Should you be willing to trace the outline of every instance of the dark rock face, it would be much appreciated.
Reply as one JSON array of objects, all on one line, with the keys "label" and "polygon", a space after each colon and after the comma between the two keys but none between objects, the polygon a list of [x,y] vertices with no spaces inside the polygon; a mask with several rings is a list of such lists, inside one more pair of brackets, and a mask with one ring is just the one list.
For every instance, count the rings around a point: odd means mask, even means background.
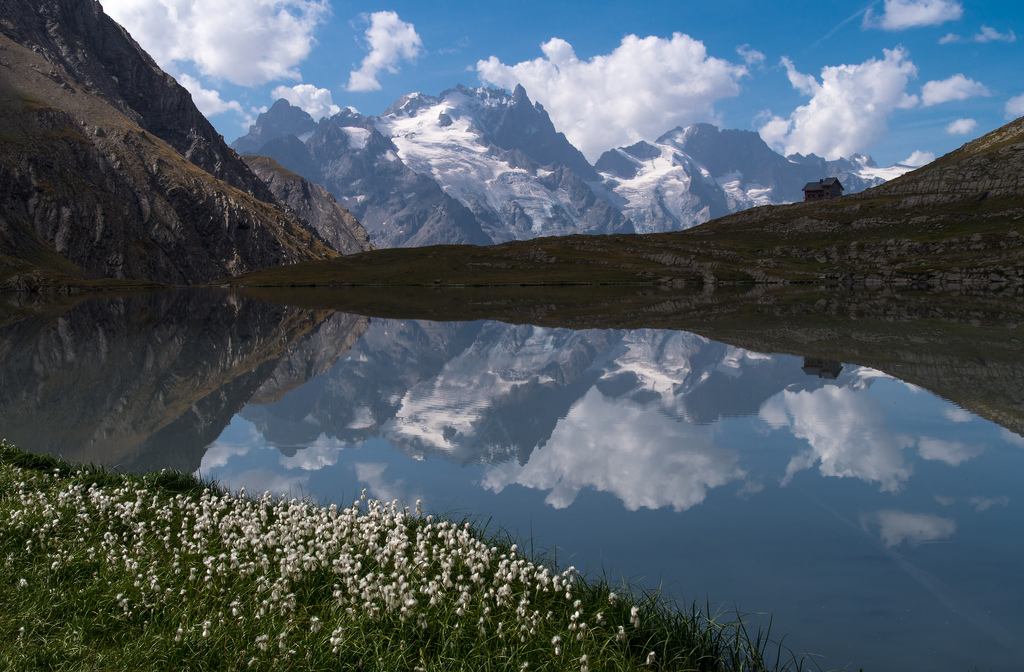
[{"label": "dark rock face", "polygon": [[305,221],[334,249],[345,255],[372,249],[367,231],[349,211],[338,203],[327,190],[284,168],[271,158],[251,155],[244,157],[245,161],[268,186],[276,197]]},{"label": "dark rock face", "polygon": [[93,0],[0,0],[0,47],[4,62],[0,69],[0,223],[0,277],[27,276],[58,272],[72,277],[134,279],[179,284],[204,282],[265,266],[331,257],[337,254],[317,239],[305,222],[286,207],[228,146],[196,109],[188,92],[163,72]]},{"label": "dark rock face", "polygon": [[31,449],[60,455],[72,461],[104,463],[142,472],[165,468],[195,472],[206,449],[247,401],[270,401],[326,370],[366,331],[369,319],[326,311],[312,311],[264,303],[217,292],[183,291],[86,301],[66,311],[36,315],[0,329],[0,431],[7,438]]},{"label": "dark rock face", "polygon": [[234,148],[241,154],[248,154],[255,153],[268,141],[287,136],[300,136],[306,134],[310,134],[316,130],[317,124],[309,114],[300,108],[290,105],[285,99],[280,99],[265,113],[261,114],[258,123],[250,126],[249,134],[244,136],[234,143]]},{"label": "dark rock face", "polygon": [[251,173],[194,105],[190,94],[169,75],[161,70],[123,28],[104,13],[100,4],[92,0],[0,0],[0,32],[46,59],[68,81],[111,105],[138,126],[168,143],[189,161],[214,176],[265,201],[273,200],[262,184]]}]

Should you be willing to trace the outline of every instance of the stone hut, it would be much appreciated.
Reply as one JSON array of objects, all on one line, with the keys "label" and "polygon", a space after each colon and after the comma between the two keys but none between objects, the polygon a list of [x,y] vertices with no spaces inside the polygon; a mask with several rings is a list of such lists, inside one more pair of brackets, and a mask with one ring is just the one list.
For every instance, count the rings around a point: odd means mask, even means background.
[{"label": "stone hut", "polygon": [[844,188],[836,177],[830,177],[814,182],[810,182],[803,187],[804,197],[804,201],[808,201],[827,200],[841,196]]}]

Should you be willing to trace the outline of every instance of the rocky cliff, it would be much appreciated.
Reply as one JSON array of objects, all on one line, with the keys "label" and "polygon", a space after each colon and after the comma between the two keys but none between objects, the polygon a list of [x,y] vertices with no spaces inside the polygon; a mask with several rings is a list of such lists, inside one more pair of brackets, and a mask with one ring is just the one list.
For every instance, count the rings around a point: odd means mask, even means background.
[{"label": "rocky cliff", "polygon": [[106,16],[95,0],[0,0],[0,263],[0,281],[10,288],[30,288],[84,279],[131,279],[190,285],[262,267],[337,256],[306,221],[283,203],[223,141],[192,103],[190,95],[152,61],[119,25]]}]

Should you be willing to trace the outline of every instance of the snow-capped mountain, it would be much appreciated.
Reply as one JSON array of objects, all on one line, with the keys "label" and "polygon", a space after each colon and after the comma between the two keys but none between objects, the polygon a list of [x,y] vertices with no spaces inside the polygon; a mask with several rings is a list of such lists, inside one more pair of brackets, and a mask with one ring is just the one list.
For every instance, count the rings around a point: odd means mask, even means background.
[{"label": "snow-capped mountain", "polygon": [[597,184],[600,178],[581,153],[556,131],[543,108],[530,102],[521,86],[511,95],[501,90],[458,87],[435,97],[418,94],[406,95],[379,117],[366,117],[349,108],[309,129],[312,117],[282,100],[261,116],[248,134],[233,144],[242,154],[264,154],[313,181],[321,183],[361,221],[378,247],[415,246],[442,243],[486,244],[553,234],[633,232],[632,223],[615,207],[598,197],[587,181]]},{"label": "snow-capped mountain", "polygon": [[671,130],[653,143],[643,142],[605,152],[594,167],[553,125],[542,105],[532,103],[521,85],[513,91],[458,86],[435,97],[418,93],[404,96],[379,117],[367,117],[350,108],[317,123],[305,112],[281,99],[259,117],[248,134],[232,144],[240,153],[269,155],[289,169],[323,185],[361,221],[377,247],[416,246],[445,243],[486,244],[540,236],[681,230],[748,207],[801,200],[803,185],[823,177],[836,176],[850,194],[904,173],[909,167],[878,168],[868,156],[828,161],[813,155],[784,157],[770,149],[754,131],[721,130],[706,123]]},{"label": "snow-capped mountain", "polygon": [[838,177],[847,194],[857,192],[907,172],[911,167],[879,168],[869,157],[855,155],[849,159],[827,161],[815,155],[803,156],[798,154],[785,157],[772,150],[754,131],[720,130],[711,124],[695,124],[685,128],[677,127],[651,143],[643,142],[605,152],[596,163],[605,187],[616,203],[633,222],[637,231],[645,233],[685,229],[723,215],[756,206],[787,203],[803,199],[802,188],[806,183],[830,176]]}]

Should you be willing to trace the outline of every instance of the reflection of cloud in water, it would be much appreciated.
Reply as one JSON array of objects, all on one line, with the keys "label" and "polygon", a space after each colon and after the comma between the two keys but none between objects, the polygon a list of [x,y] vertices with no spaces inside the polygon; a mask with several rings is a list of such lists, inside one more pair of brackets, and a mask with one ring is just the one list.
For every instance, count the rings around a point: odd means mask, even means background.
[{"label": "reflection of cloud in water", "polygon": [[247,455],[253,447],[252,445],[237,445],[233,443],[221,442],[214,442],[207,449],[201,460],[200,473],[206,472],[212,469],[221,468],[227,465],[228,461],[233,457]]},{"label": "reflection of cloud in water", "polygon": [[923,459],[941,461],[952,466],[956,466],[981,454],[985,449],[985,445],[970,445],[957,441],[949,441],[931,437],[921,437],[918,442],[918,452]]},{"label": "reflection of cloud in water", "polygon": [[339,454],[348,444],[335,438],[330,438],[322,433],[317,439],[306,447],[299,450],[291,457],[282,455],[280,459],[281,465],[289,469],[301,469],[307,471],[316,471],[325,467],[333,466],[337,463]]},{"label": "reflection of cloud in water", "polygon": [[1010,443],[1020,447],[1024,448],[1024,437],[1021,436],[1007,429],[1003,428],[1000,433],[1001,438]]},{"label": "reflection of cloud in water", "polygon": [[951,406],[943,409],[942,413],[944,417],[952,422],[959,423],[964,423],[971,422],[974,417],[971,413],[962,408]]},{"label": "reflection of cloud in water", "polygon": [[957,527],[955,519],[939,517],[932,514],[916,513],[894,510],[884,510],[871,514],[864,514],[861,519],[862,526],[866,530],[873,526],[878,526],[880,538],[888,549],[906,543],[913,545],[936,541],[951,537],[955,532]]},{"label": "reflection of cloud in water", "polygon": [[234,474],[227,474],[218,477],[218,483],[235,492],[244,486],[250,495],[260,495],[265,492],[269,492],[274,495],[289,495],[300,497],[308,494],[307,486],[309,479],[309,474],[284,474],[263,469],[253,469]]},{"label": "reflection of cloud in water", "polygon": [[611,403],[598,391],[591,389],[558,425],[546,445],[534,451],[526,465],[510,462],[489,470],[482,481],[485,488],[498,493],[513,482],[526,487],[550,491],[545,502],[556,508],[568,507],[585,486],[616,495],[629,510],[670,506],[679,512],[701,503],[706,498],[707,490],[744,477],[745,473],[737,467],[736,452],[713,448],[712,427],[675,422],[654,410],[646,410],[634,404]]},{"label": "reflection of cloud in water", "polygon": [[383,463],[355,463],[353,466],[358,480],[366,486],[372,497],[385,502],[396,500],[408,504],[410,500],[404,495],[404,480],[399,479],[390,484],[382,477],[388,465]]},{"label": "reflection of cloud in water", "polygon": [[976,512],[983,512],[994,506],[1008,506],[1010,499],[1006,496],[995,498],[991,498],[973,497],[969,500]]},{"label": "reflection of cloud in water", "polygon": [[820,472],[823,476],[854,477],[870,482],[880,483],[882,491],[897,491],[912,472],[904,458],[903,449],[915,444],[910,437],[893,434],[884,427],[885,411],[878,401],[849,387],[826,386],[816,390],[797,392],[785,391],[765,403],[758,416],[775,429],[787,428],[797,437],[808,441],[810,448],[793,457],[788,464],[782,484],[786,486],[797,472],[810,468],[820,460]]}]

